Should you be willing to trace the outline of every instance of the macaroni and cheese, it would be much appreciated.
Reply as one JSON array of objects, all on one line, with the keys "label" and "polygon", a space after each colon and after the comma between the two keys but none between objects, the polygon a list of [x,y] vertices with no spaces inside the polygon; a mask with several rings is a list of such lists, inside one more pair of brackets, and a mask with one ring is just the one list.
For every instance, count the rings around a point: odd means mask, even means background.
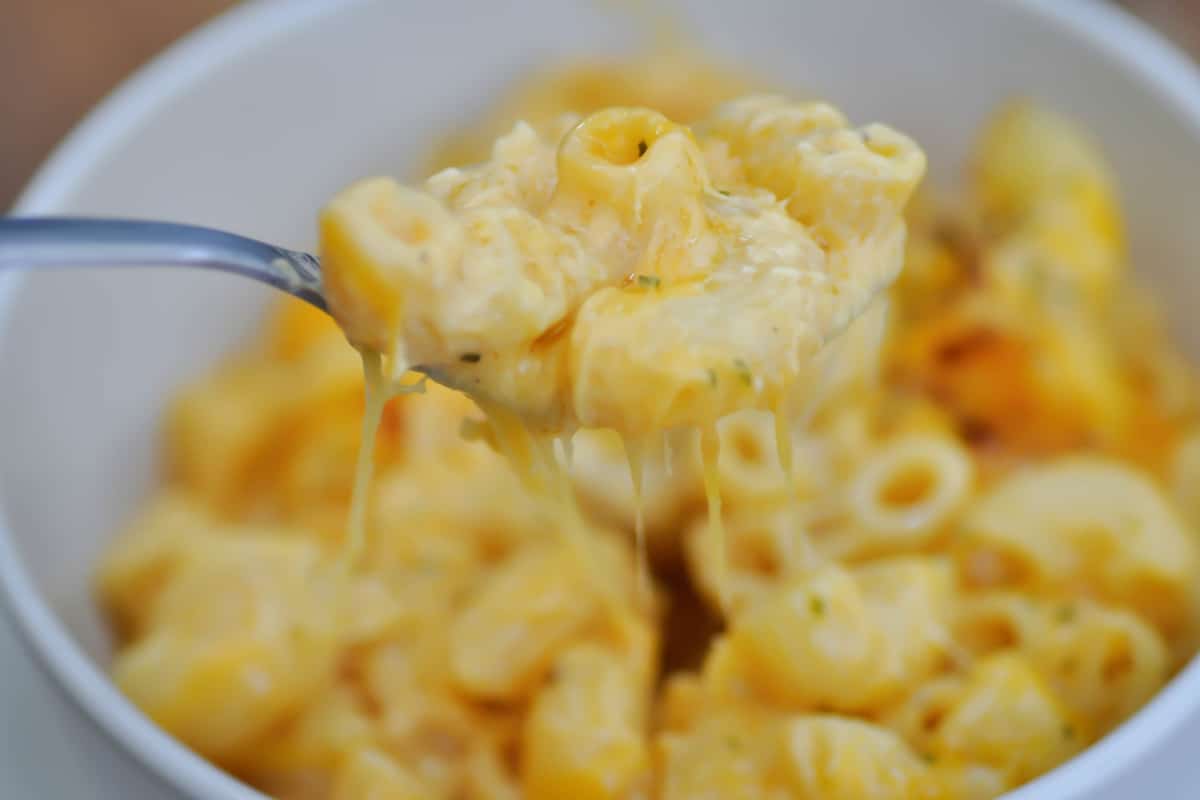
[{"label": "macaroni and cheese", "polygon": [[[482,167],[440,172],[419,191],[371,180],[338,197],[323,220],[334,306],[353,340],[389,354],[368,364],[383,384],[415,365],[471,391],[493,417],[519,413],[542,437],[505,440],[467,397],[431,382],[386,404],[376,392],[375,473],[356,512],[365,534],[352,565],[344,559],[365,398],[360,360],[332,319],[295,300],[281,304],[253,344],[183,391],[168,412],[166,483],[103,556],[97,586],[119,637],[113,679],[145,713],[197,752],[271,795],[287,799],[578,800],[988,800],[1056,766],[1120,725],[1195,654],[1200,632],[1200,445],[1196,376],[1165,334],[1152,300],[1128,275],[1117,198],[1102,154],[1065,118],[1026,104],[1002,109],[981,134],[961,198],[922,195],[900,216],[924,163],[912,142],[885,128],[850,129],[831,107],[760,97],[723,104],[743,87],[730,81],[621,81],[634,67],[570,71],[528,84],[497,120],[530,119],[501,137]],[[554,463],[559,492],[518,476],[511,464]],[[651,559],[650,592],[639,591],[637,531],[645,529]],[[721,496],[725,538],[705,507],[706,489]],[[807,406],[776,407],[807,379]],[[674,109],[675,122],[646,110],[597,111],[607,105]]]}]

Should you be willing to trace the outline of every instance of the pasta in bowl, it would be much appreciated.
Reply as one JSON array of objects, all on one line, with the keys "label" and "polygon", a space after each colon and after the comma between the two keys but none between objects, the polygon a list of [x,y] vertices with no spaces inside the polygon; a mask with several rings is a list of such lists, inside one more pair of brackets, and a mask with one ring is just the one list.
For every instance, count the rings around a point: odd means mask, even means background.
[{"label": "pasta in bowl", "polygon": [[[484,436],[461,436],[478,412],[458,394],[431,385],[384,408],[362,552],[345,585],[350,603],[330,602],[353,479],[363,388],[355,356],[332,321],[298,304],[282,306],[252,349],[183,393],[171,412],[169,483],[100,564],[100,590],[125,640],[113,669],[118,684],[154,719],[203,755],[278,797],[320,797],[991,798],[1055,766],[1098,739],[1148,699],[1195,650],[1197,549],[1189,496],[1175,497],[1196,417],[1194,378],[1159,328],[1153,306],[1124,274],[1119,215],[1105,164],[1085,136],[1050,111],[1024,106],[1004,110],[981,137],[964,207],[924,197],[910,212],[904,268],[883,312],[851,325],[807,425],[787,429],[787,449],[762,409],[745,409],[716,422],[727,547],[704,511],[703,444],[688,430],[674,431],[646,456],[641,491],[601,432],[578,432],[570,472],[585,512],[582,522],[517,478]],[[653,554],[661,580],[653,602],[638,602],[632,545],[641,493],[652,501]],[[584,564],[558,533],[579,525],[590,547]],[[689,633],[674,612],[690,602],[709,618]],[[1063,497],[1106,498],[1102,508]]]}]

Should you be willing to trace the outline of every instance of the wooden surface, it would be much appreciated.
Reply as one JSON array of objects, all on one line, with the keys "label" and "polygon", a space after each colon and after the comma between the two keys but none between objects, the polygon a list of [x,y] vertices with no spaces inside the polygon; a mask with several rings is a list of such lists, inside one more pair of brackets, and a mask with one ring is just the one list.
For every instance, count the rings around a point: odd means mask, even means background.
[{"label": "wooden surface", "polygon": [[0,0],[0,208],[7,209],[37,166],[77,120],[123,78],[174,39],[230,5],[233,0]]},{"label": "wooden surface", "polygon": [[[180,35],[232,4],[235,0],[0,0],[0,209],[7,209],[36,167],[55,144],[86,111],[126,75]],[[1200,53],[1200,0],[1124,0],[1127,5],[1194,53]]]}]

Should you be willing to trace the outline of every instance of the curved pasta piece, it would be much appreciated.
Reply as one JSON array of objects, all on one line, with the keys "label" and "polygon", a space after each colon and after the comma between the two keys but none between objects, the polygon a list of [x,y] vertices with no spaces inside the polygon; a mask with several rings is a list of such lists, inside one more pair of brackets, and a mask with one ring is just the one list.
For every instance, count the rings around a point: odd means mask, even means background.
[{"label": "curved pasta piece", "polygon": [[554,800],[567,797],[583,800],[617,800],[628,796],[649,781],[650,753],[644,730],[646,693],[637,673],[618,655],[596,645],[580,645],[567,651],[556,661],[551,681],[537,693],[524,724],[521,770],[525,795],[530,800]]},{"label": "curved pasta piece", "polygon": [[935,724],[931,740],[932,752],[938,755],[990,765],[1003,770],[1008,779],[1016,783],[1023,782],[1063,762],[1084,746],[1085,738],[1077,723],[1025,657],[1011,653],[1002,653],[982,660],[965,675],[952,703]]},{"label": "curved pasta piece", "polygon": [[1026,103],[1015,103],[996,115],[981,134],[975,158],[974,187],[986,214],[996,227],[1035,242],[1036,251],[1045,254],[1042,261],[1056,271],[1055,276],[1094,305],[1107,302],[1122,276],[1124,249],[1122,222],[1111,171],[1100,151],[1085,133],[1054,112]]},{"label": "curved pasta piece", "polygon": [[319,569],[319,549],[311,542],[293,538],[245,535],[205,538],[192,542],[170,583],[161,592],[146,622],[147,635],[119,654],[113,666],[114,681],[146,714],[201,753],[225,763],[263,733],[298,712],[331,672],[340,638],[341,607],[330,601],[328,576]]},{"label": "curved pasta piece", "polygon": [[911,434],[886,443],[859,467],[848,487],[848,508],[853,519],[862,530],[863,539],[856,550],[857,555],[917,548],[944,530],[965,504],[972,489],[973,467],[970,455],[962,445],[949,436]]},{"label": "curved pasta piece", "polygon": [[723,503],[733,508],[740,505],[761,508],[784,501],[793,496],[787,484],[788,476],[784,474],[778,455],[774,416],[768,412],[749,410],[732,414],[720,420],[716,426],[720,453],[717,466]]},{"label": "curved pasta piece", "polygon": [[425,787],[416,775],[405,766],[381,749],[369,748],[356,751],[350,756],[338,772],[331,794],[332,800],[364,800],[387,797],[391,800],[433,800],[437,795]]},{"label": "curved pasta piece", "polygon": [[147,716],[199,753],[222,764],[240,756],[255,740],[295,714],[328,678],[333,666],[333,651],[330,642],[292,642],[243,634],[213,639],[195,639],[171,630],[156,631],[119,653],[112,666],[114,682]]},{"label": "curved pasta piece", "polygon": [[[766,697],[784,707],[803,708],[824,705],[839,710],[863,710],[878,701],[881,690],[875,668],[884,655],[886,642],[858,585],[848,573],[836,567],[826,567],[805,580],[796,581],[763,597],[734,619],[729,635],[730,645],[743,667],[747,681]],[[829,681],[830,674],[842,676],[836,681]]]},{"label": "curved pasta piece", "polygon": [[729,611],[735,614],[788,580],[804,557],[806,545],[802,523],[803,517],[782,509],[766,512],[734,511],[719,529],[704,520],[695,521],[684,537],[684,553],[692,579],[712,609],[722,609],[722,591]]},{"label": "curved pasta piece", "polygon": [[333,774],[346,759],[362,751],[378,745],[380,734],[379,726],[355,691],[351,687],[335,684],[312,699],[302,712],[274,735],[256,743],[248,752],[237,758],[236,767],[265,789],[276,794],[285,794],[284,788],[303,782],[306,776]]},{"label": "curved pasta piece", "polygon": [[1146,702],[1167,680],[1170,668],[1170,654],[1159,632],[1135,615],[1125,610],[1108,609],[1083,601],[1067,601],[1053,605],[1052,620],[1024,648],[1032,661],[1091,736],[1099,736],[1113,728]]},{"label": "curved pasta piece", "polygon": [[659,797],[663,800],[691,800],[702,797],[721,798],[725,800],[759,800],[769,796],[768,768],[777,761],[781,724],[778,718],[748,709],[732,707],[704,719],[688,731],[680,733],[665,733],[659,736],[658,746],[662,755]]},{"label": "curved pasta piece", "polygon": [[954,640],[974,656],[985,656],[1004,650],[1025,648],[1043,636],[1048,622],[1045,609],[1025,594],[1013,591],[986,591],[988,592],[963,594],[954,607],[952,629]]},{"label": "curved pasta piece", "polygon": [[1000,769],[981,764],[956,762],[935,763],[931,769],[932,778],[931,783],[933,788],[921,799],[938,800],[993,800],[1014,786]]},{"label": "curved pasta piece", "polygon": [[527,696],[550,667],[556,653],[578,635],[601,613],[600,599],[589,588],[589,579],[575,553],[563,545],[536,548],[520,553],[489,576],[465,608],[456,615],[450,631],[450,669],[456,686],[470,696],[490,700],[512,700]]},{"label": "curved pasta piece", "polygon": [[935,738],[942,722],[960,699],[963,682],[962,674],[948,674],[935,677],[917,686],[905,697],[885,708],[879,716],[880,723],[895,731],[919,752],[930,757],[935,753]]},{"label": "curved pasta piece", "polygon": [[[952,569],[945,563],[922,559],[897,559],[848,572],[838,567],[824,567],[804,579],[792,581],[764,595],[732,620],[728,647],[742,677],[751,689],[785,708],[825,707],[841,711],[862,711],[897,696],[933,671],[950,642],[946,624],[953,588]],[[837,681],[829,681],[830,674],[840,676]]]},{"label": "curved pasta piece", "polygon": [[973,559],[991,554],[1008,562],[998,579],[1015,585],[1084,586],[1109,601],[1139,611],[1170,636],[1190,628],[1196,619],[1195,581],[1200,555],[1195,535],[1186,529],[1157,487],[1143,474],[1123,463],[1095,458],[1071,457],[1027,468],[1013,475],[973,503],[963,522],[967,577],[973,578]]},{"label": "curved pasta piece", "polygon": [[203,507],[180,492],[164,492],[155,497],[109,546],[97,568],[96,583],[99,595],[113,619],[119,633],[133,639],[143,632],[158,598],[173,573],[185,557],[187,547],[208,531],[215,524]]},{"label": "curved pasta piece", "polygon": [[820,798],[824,800],[886,800],[929,796],[925,793],[932,786],[929,768],[900,737],[885,728],[862,720],[832,715],[807,715],[787,722],[782,768],[789,786],[800,798]]},{"label": "curved pasta piece", "polygon": [[953,645],[949,623],[951,610],[958,602],[953,567],[947,559],[936,557],[900,557],[873,562],[854,568],[852,574],[862,591],[876,625],[884,637],[885,644],[875,665],[875,681],[885,690],[894,695],[927,678],[942,665]]}]

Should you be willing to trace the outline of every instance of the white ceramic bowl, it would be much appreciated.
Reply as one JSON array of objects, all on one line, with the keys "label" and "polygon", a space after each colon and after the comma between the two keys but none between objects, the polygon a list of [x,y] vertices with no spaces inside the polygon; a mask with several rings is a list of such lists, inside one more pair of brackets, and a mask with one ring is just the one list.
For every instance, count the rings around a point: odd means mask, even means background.
[{"label": "white ceramic bowl", "polygon": [[[481,0],[410,4],[387,0],[287,0],[243,6],[181,42],[136,75],[92,113],[44,166],[17,206],[20,213],[85,212],[167,218],[225,227],[299,247],[312,246],[314,214],[323,198],[350,179],[378,171],[400,171],[438,132],[466,118],[521,68],[558,56],[619,49],[629,44],[627,22],[601,10],[601,2],[542,0],[513,4]],[[90,572],[103,544],[153,482],[157,414],[174,387],[238,342],[256,318],[266,292],[228,277],[193,274],[76,273],[0,278],[0,578],[10,609],[45,668],[92,719],[148,770],[185,795],[200,798],[261,797],[176,744],[130,706],[104,677],[109,642],[90,597]],[[961,0],[750,2],[705,1],[686,4],[688,19],[714,51],[833,99],[858,119],[882,119],[916,135],[930,154],[934,180],[956,180],[972,132],[986,113],[1013,92],[1030,93],[1077,117],[1098,136],[1119,173],[1137,268],[1163,291],[1180,333],[1200,357],[1200,323],[1187,302],[1200,295],[1200,223],[1200,82],[1187,60],[1139,24],[1106,5],[1064,0],[968,3]],[[1010,796],[1015,800],[1053,800],[1192,797],[1200,775],[1189,741],[1200,737],[1200,662],[1195,662],[1136,717],[1079,758]]]}]

